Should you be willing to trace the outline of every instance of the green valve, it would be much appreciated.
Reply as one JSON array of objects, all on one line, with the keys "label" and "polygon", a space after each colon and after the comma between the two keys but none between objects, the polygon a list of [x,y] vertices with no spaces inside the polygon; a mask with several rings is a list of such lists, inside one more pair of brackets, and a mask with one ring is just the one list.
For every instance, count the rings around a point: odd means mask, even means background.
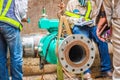
[{"label": "green valve", "polygon": [[42,29],[47,29],[49,32],[50,30],[49,29],[53,29],[58,30],[59,23],[59,19],[49,19],[44,17],[40,19],[38,23],[39,28]]},{"label": "green valve", "polygon": [[[39,45],[38,44],[38,49],[41,49],[42,47],[42,52],[41,50],[39,53],[40,56],[45,58],[46,61],[53,64],[57,64],[57,60],[56,51],[56,46],[57,36],[56,38],[57,34],[58,33],[52,33],[48,35],[41,39]],[[62,42],[62,38],[59,42],[59,44]],[[42,46],[41,45],[42,43]]]}]

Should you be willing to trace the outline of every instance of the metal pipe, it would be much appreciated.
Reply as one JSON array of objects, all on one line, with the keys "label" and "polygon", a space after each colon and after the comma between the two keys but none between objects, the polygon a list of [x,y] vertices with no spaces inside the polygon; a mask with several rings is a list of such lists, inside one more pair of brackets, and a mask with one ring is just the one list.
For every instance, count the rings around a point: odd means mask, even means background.
[{"label": "metal pipe", "polygon": [[88,69],[92,64],[94,60],[95,56],[95,50],[93,44],[90,39],[89,40],[86,36],[82,35],[71,35],[66,37],[68,38],[64,38],[60,40],[60,44],[58,50],[58,56],[56,56],[56,51],[55,53],[56,47],[56,41],[57,41],[56,37],[56,33],[54,34],[37,34],[25,35],[22,37],[22,41],[24,53],[25,58],[26,57],[34,57],[39,54],[41,56],[48,62],[52,64],[57,64],[57,57],[58,57],[63,67],[69,72],[75,73],[78,74],[76,73],[81,73]]},{"label": "metal pipe", "polygon": [[68,71],[74,73],[79,73],[83,72],[89,68],[90,68],[90,67],[92,64],[94,60],[95,56],[95,50],[93,45],[90,39],[89,39],[83,35],[72,35],[70,36],[69,36],[65,39],[64,40],[61,44],[59,48],[59,59],[63,67]]},{"label": "metal pipe", "polygon": [[41,39],[46,35],[48,34],[46,33],[42,34],[38,33],[33,33],[35,34],[28,34],[22,35],[22,39],[23,51],[24,52],[23,57],[36,57],[38,54],[38,46]]}]

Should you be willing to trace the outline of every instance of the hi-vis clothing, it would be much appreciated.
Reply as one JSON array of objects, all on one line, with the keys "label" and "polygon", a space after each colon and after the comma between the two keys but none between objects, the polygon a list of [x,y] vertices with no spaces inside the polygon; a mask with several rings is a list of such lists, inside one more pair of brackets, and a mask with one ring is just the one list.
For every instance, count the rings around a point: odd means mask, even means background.
[{"label": "hi-vis clothing", "polygon": [[[0,5],[1,3],[0,8],[0,22],[4,22],[9,24],[13,26],[18,28],[18,29],[22,30],[22,24],[20,23],[22,19],[26,17],[27,5],[28,1],[27,3],[27,0],[23,1],[24,0],[14,0],[16,1],[8,0],[0,0]],[[14,15],[10,14],[12,13],[16,14]],[[23,4],[24,1],[25,4]]]},{"label": "hi-vis clothing", "polygon": [[[0,0],[0,80],[19,80],[23,80],[23,73],[22,69],[23,61],[23,51],[21,39],[20,34],[20,30],[18,29],[20,27],[19,24],[21,25],[21,19],[25,17],[26,13],[27,0]],[[11,73],[9,77],[9,75],[7,63],[7,59],[8,49],[9,47],[10,59],[10,73]],[[17,26],[18,28],[16,28]],[[11,79],[10,78],[11,75]]]},{"label": "hi-vis clothing", "polygon": [[[85,15],[87,11],[87,7],[81,5],[78,0],[70,0],[67,5],[66,10],[66,11],[75,12],[73,11],[78,10],[78,14],[85,16],[83,15]],[[94,26],[96,22],[96,18],[98,14],[98,11],[97,6],[95,1],[91,0],[90,0],[91,2],[92,11],[91,11],[90,15],[90,19],[95,21]],[[78,21],[78,18],[68,17],[67,18],[70,24],[72,24],[77,21]],[[88,0],[86,0],[86,1],[87,1]]]},{"label": "hi-vis clothing", "polygon": [[120,0],[104,0],[103,3],[104,3],[105,9],[107,16],[109,24],[112,28],[112,37],[111,40],[112,38],[113,50],[113,65],[114,69],[113,76],[113,80],[120,80]]}]

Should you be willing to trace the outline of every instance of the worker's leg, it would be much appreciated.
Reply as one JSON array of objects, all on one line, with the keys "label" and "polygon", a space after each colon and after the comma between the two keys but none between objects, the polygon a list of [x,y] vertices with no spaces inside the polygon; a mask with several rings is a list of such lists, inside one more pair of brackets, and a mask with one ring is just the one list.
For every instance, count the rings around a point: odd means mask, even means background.
[{"label": "worker's leg", "polygon": [[87,37],[89,37],[89,28],[85,26],[83,27],[74,26],[72,31],[74,35],[75,34],[81,34]]},{"label": "worker's leg", "polygon": [[106,72],[111,71],[112,66],[110,57],[108,49],[108,44],[105,42],[101,42],[103,41],[99,40],[96,34],[96,27],[92,27],[91,30],[91,36],[90,34],[91,37],[97,44],[100,56],[101,70],[101,72]]},{"label": "worker's leg", "polygon": [[23,52],[22,54],[23,49],[22,51],[22,46],[20,36],[20,31],[16,28],[12,26],[8,25],[6,25],[7,29],[6,27],[6,32],[7,34],[5,36],[7,40],[7,43],[9,47],[10,53],[10,59],[11,65],[10,63],[10,68],[12,79],[13,80],[22,80],[23,75],[22,68],[23,58],[22,60]]},{"label": "worker's leg", "polygon": [[[3,37],[5,35],[1,33],[3,32],[3,28],[2,27],[5,27],[4,26],[0,24],[0,80],[9,80],[9,76],[8,76],[8,67],[7,67],[7,44],[6,44],[6,41],[5,38]],[[1,26],[2,26],[2,27]]]}]

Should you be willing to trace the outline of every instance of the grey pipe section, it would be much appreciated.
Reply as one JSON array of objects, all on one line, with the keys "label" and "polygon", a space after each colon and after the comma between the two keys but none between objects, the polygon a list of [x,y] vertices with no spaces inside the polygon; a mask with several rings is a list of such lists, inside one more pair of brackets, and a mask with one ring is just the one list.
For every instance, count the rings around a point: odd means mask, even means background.
[{"label": "grey pipe section", "polygon": [[44,34],[37,33],[33,34],[28,34],[22,35],[22,39],[23,51],[24,55],[23,53],[23,57],[36,57],[38,54],[38,45],[40,41],[43,37],[47,35],[48,34]]}]

